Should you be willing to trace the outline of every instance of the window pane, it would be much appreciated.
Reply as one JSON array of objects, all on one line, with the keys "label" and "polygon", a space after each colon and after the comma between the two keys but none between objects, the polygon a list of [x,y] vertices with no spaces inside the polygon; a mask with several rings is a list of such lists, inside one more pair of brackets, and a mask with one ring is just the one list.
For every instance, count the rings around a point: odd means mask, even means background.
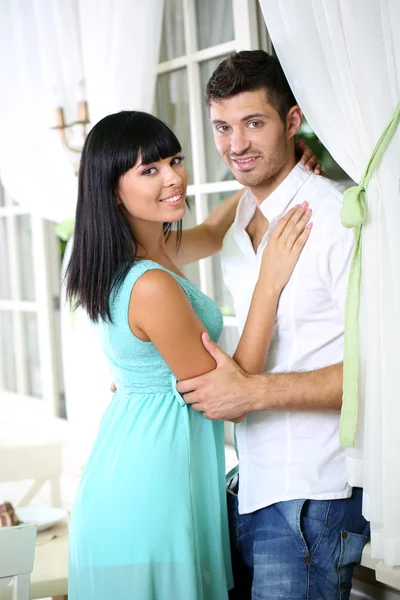
[{"label": "window pane", "polygon": [[[206,172],[207,182],[215,182],[229,180],[233,180],[234,176],[226,165],[216,149],[214,141],[212,128],[210,123],[208,109],[204,100],[203,102],[203,114],[205,146]],[[227,56],[223,56],[218,58],[203,62],[200,65],[201,89],[205,91],[209,79],[216,68]]]},{"label": "window pane", "polygon": [[188,92],[186,68],[168,73],[159,75],[157,82],[157,90],[156,109],[158,117],[169,125],[178,138],[182,146],[182,150],[185,156],[185,163],[189,178],[189,183],[193,182],[193,172],[191,154],[191,145]]},{"label": "window pane", "polygon": [[21,296],[20,300],[31,301],[35,300],[35,288],[33,263],[32,254],[33,256],[31,223],[31,219],[29,215],[18,215],[16,218],[17,241],[19,250],[19,263],[20,267],[19,272],[21,291]]},{"label": "window pane", "polygon": [[[212,256],[212,266],[214,290],[214,299],[220,308],[223,314],[226,316],[234,315],[233,298],[224,285],[221,263],[219,254]],[[208,201],[208,212],[210,212],[224,200],[233,194],[235,192],[226,192],[224,193],[208,195],[207,199]]]},{"label": "window pane", "polygon": [[0,375],[1,386],[4,390],[17,392],[15,363],[15,351],[13,333],[13,315],[11,311],[0,311]]},{"label": "window pane", "polygon": [[198,43],[198,49],[208,48],[234,39],[233,8],[232,0],[218,0],[218,3],[213,0],[196,0],[196,20]]},{"label": "window pane", "polygon": [[184,34],[183,11],[182,0],[165,0],[164,16],[163,20],[162,35],[160,51],[160,62],[167,61],[185,54]]},{"label": "window pane", "polygon": [[[195,204],[194,197],[188,197],[189,207],[186,208],[186,214],[183,220],[183,229],[188,229],[196,225],[196,219]],[[200,279],[199,266],[198,262],[190,264],[184,265],[181,269],[185,276],[189,279],[199,287],[200,287]]]},{"label": "window pane", "polygon": [[35,313],[23,313],[23,332],[25,344],[25,356],[28,384],[28,394],[33,396],[40,397],[42,396],[42,383],[40,369],[38,337],[37,317]]},{"label": "window pane", "polygon": [[10,285],[9,262],[7,240],[7,225],[5,217],[0,217],[0,299],[10,299],[11,295]]}]

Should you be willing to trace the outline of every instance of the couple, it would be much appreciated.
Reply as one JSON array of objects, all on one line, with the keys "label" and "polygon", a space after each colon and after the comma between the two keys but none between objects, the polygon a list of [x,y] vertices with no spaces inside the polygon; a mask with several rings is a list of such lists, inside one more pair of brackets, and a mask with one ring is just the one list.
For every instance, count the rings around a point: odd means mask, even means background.
[{"label": "couple", "polygon": [[[231,171],[247,189],[224,202],[199,226],[182,233],[187,181],[180,144],[166,125],[146,113],[124,112],[104,118],[91,130],[82,153],[74,246],[67,274],[67,290],[95,321],[118,388],[102,420],[100,431],[82,477],[71,518],[69,600],[225,600],[233,587],[230,546],[235,584],[232,599],[349,599],[353,564],[359,561],[369,527],[361,514],[362,491],[348,487],[338,435],[342,372],[343,312],[353,235],[339,225],[340,195],[333,183],[296,163],[294,139],[303,118],[277,61],[262,51],[236,53],[220,64],[207,85],[207,99],[216,145]],[[216,252],[233,220],[234,224],[223,263],[225,281],[233,296],[242,334],[233,360],[215,346],[223,327],[220,309],[183,276],[178,267]],[[240,470],[228,484],[229,536],[225,487],[223,419],[235,421]]]}]

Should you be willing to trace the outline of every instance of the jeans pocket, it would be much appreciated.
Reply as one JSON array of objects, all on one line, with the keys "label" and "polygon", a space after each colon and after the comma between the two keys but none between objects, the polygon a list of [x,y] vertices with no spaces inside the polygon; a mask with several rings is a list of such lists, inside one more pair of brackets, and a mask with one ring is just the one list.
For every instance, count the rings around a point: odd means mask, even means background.
[{"label": "jeans pocket", "polygon": [[340,551],[338,566],[339,588],[340,592],[344,592],[350,588],[354,565],[360,563],[363,549],[367,541],[367,536],[350,532],[344,530],[341,532]]}]

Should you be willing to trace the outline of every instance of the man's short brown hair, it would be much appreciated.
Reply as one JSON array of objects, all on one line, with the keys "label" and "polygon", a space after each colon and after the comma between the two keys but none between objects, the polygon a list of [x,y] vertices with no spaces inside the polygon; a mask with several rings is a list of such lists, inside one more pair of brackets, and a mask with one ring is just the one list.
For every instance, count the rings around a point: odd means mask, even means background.
[{"label": "man's short brown hair", "polygon": [[284,123],[289,109],[297,103],[288,83],[281,66],[277,59],[262,50],[234,52],[218,66],[212,75],[207,85],[206,92],[206,98],[207,106],[214,102],[229,98],[243,92],[255,91],[261,89],[265,90],[269,102],[277,111]]}]

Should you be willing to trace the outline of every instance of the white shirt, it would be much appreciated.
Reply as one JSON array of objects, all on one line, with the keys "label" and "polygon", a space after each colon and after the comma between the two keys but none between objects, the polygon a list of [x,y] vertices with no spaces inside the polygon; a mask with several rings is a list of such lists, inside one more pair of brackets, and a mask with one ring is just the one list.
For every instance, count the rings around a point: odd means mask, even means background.
[{"label": "white shirt", "polygon": [[[234,224],[227,236],[222,253],[222,264],[225,283],[233,297],[239,329],[243,331],[253,292],[258,277],[262,253],[279,218],[295,205],[307,201],[312,209],[313,229],[290,280],[281,294],[265,373],[310,371],[341,362],[343,352],[344,314],[348,274],[353,251],[353,232],[341,226],[340,217],[342,195],[336,184],[326,178],[307,172],[299,162],[288,176],[259,207],[271,225],[255,254],[246,230],[256,208],[256,202],[248,191],[244,194],[239,204]],[[241,423],[236,426],[236,441],[239,459],[239,513],[249,513],[279,501],[303,498],[310,499],[335,499],[349,497],[352,491],[347,482],[344,450],[339,443],[339,412],[326,412],[254,411]]]}]

